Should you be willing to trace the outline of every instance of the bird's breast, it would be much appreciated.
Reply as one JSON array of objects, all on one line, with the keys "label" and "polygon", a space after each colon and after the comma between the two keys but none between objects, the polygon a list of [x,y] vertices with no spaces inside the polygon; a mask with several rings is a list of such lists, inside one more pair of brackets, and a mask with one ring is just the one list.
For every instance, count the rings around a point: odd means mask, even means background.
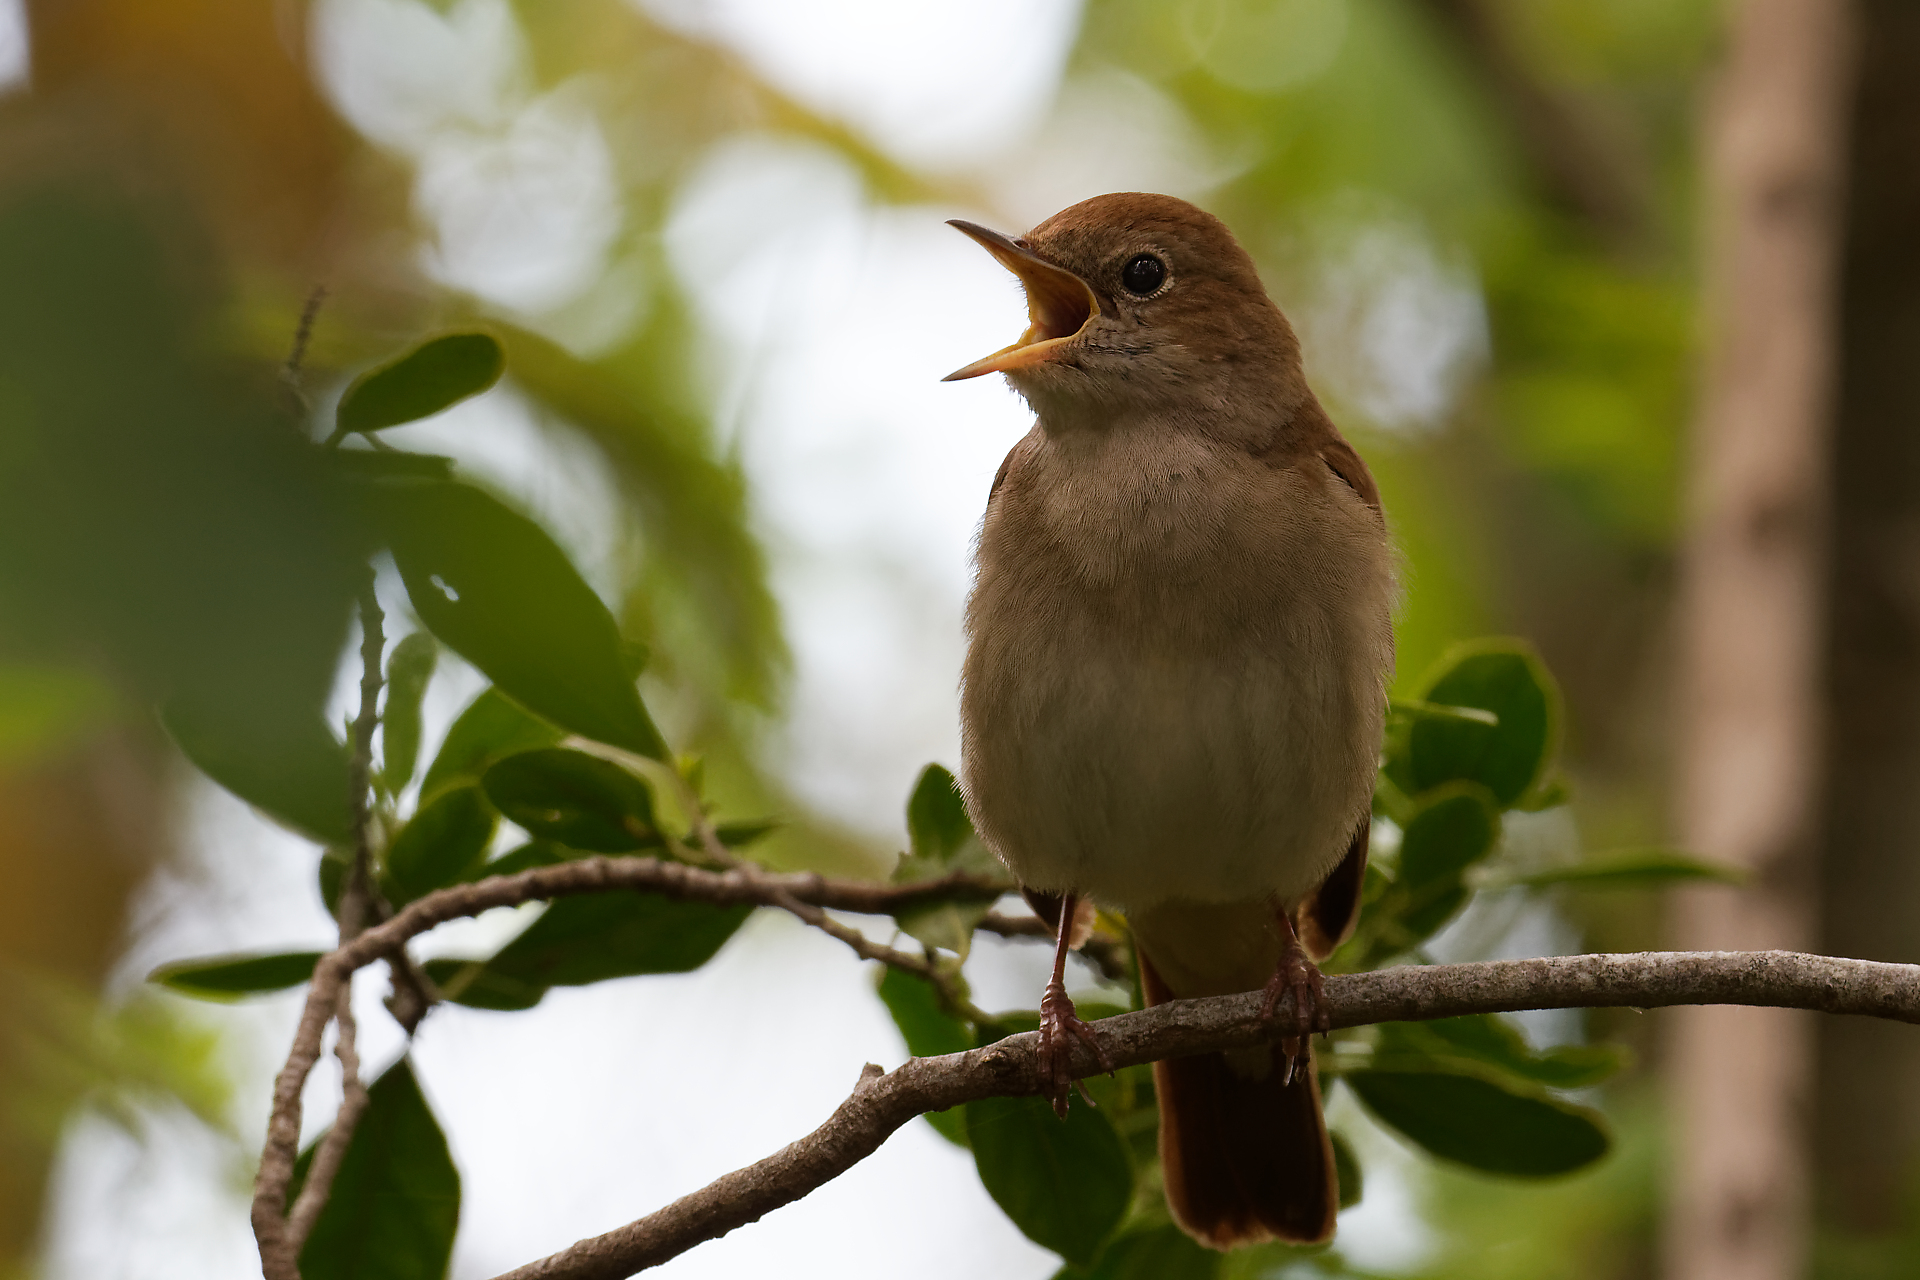
[{"label": "bird's breast", "polygon": [[1390,653],[1391,562],[1377,515],[1320,475],[1280,468],[1183,440],[1072,458],[1030,439],[1022,468],[996,499],[982,529],[963,683],[963,769],[970,807],[983,834],[1024,884],[1080,891],[1129,908],[1175,898],[1226,902],[1269,892],[1291,899],[1311,888],[1338,859],[1371,791]]}]

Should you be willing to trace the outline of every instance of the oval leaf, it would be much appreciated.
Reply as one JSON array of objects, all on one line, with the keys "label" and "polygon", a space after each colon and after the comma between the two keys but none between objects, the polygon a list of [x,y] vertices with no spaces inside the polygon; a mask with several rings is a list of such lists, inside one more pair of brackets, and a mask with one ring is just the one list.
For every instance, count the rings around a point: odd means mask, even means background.
[{"label": "oval leaf", "polygon": [[1542,782],[1551,766],[1559,732],[1560,700],[1557,686],[1530,645],[1516,639],[1478,641],[1451,651],[1441,662],[1441,673],[1430,683],[1422,702],[1452,708],[1476,708],[1493,714],[1497,723],[1488,725],[1457,716],[1420,716],[1409,725],[1405,755],[1396,762],[1396,782],[1411,796],[1451,780],[1470,780],[1488,787],[1501,807],[1513,806]]},{"label": "oval leaf", "polygon": [[419,617],[434,634],[488,675],[501,690],[535,713],[580,735],[657,759],[668,759],[667,748],[623,666],[621,641],[613,616],[550,537],[535,523],[479,489],[459,483],[408,483],[380,486],[377,500],[395,559]]},{"label": "oval leaf", "polygon": [[397,794],[413,779],[417,764],[421,732],[421,708],[425,693],[437,662],[438,648],[430,633],[416,630],[400,640],[395,646],[387,662],[387,693],[381,716],[382,750],[381,784],[389,796]]},{"label": "oval leaf", "polygon": [[1505,879],[1500,882],[1531,887],[1564,886],[1577,889],[1606,890],[1637,890],[1666,888],[1679,883],[1708,881],[1740,885],[1748,876],[1739,868],[1692,857],[1678,851],[1654,848],[1625,850],[1596,854],[1571,865],[1543,869]]},{"label": "oval leaf", "polygon": [[1364,1185],[1362,1167],[1350,1143],[1340,1131],[1330,1131],[1330,1141],[1333,1153],[1338,1187],[1338,1207],[1343,1210],[1358,1204],[1363,1197]]},{"label": "oval leaf", "polygon": [[551,724],[529,713],[499,691],[490,687],[482,692],[455,720],[422,781],[421,794],[424,799],[447,787],[477,781],[495,760],[521,751],[558,743],[563,733]]},{"label": "oval leaf", "polygon": [[975,835],[957,782],[949,770],[938,764],[929,764],[923,770],[910,796],[907,808],[907,822],[913,855],[945,863],[950,861]]},{"label": "oval leaf", "polygon": [[[303,1280],[438,1280],[449,1266],[460,1209],[460,1181],[443,1134],[415,1080],[407,1059],[401,1058],[368,1088],[369,1103],[355,1128],[327,1200],[300,1255],[299,1268]],[[298,1194],[315,1148],[309,1146],[297,1166],[288,1203]]]},{"label": "oval leaf", "polygon": [[1427,1058],[1428,1063],[1415,1063],[1411,1069],[1432,1070],[1431,1060],[1454,1060],[1436,1069],[1461,1069],[1458,1060],[1464,1058],[1532,1083],[1553,1088],[1583,1088],[1599,1084],[1627,1066],[1628,1054],[1624,1047],[1608,1044],[1567,1044],[1536,1051],[1516,1026],[1497,1014],[1482,1014],[1414,1023],[1391,1023],[1381,1026],[1375,1059],[1390,1058],[1395,1070],[1410,1059]]},{"label": "oval leaf", "polygon": [[1499,819],[1485,788],[1472,783],[1454,783],[1423,797],[1420,806],[1404,826],[1399,856],[1399,880],[1413,891],[1459,879],[1463,872],[1493,850],[1499,834]]},{"label": "oval leaf", "polygon": [[1221,1273],[1224,1256],[1198,1244],[1176,1226],[1166,1225],[1131,1231],[1112,1240],[1089,1270],[1064,1270],[1055,1280],[1070,1276],[1075,1280],[1212,1280]]},{"label": "oval leaf", "polygon": [[440,958],[427,961],[423,968],[443,999],[468,1007],[497,1011],[520,1011],[534,1007],[545,995],[548,987],[490,972],[482,961]]},{"label": "oval leaf", "polygon": [[453,459],[445,456],[421,454],[389,449],[337,448],[326,452],[327,461],[338,472],[351,479],[362,480],[393,478],[452,479],[453,475]]},{"label": "oval leaf", "polygon": [[752,909],[750,904],[723,906],[627,891],[617,891],[560,899],[485,965],[489,977],[504,977],[533,986],[583,985],[624,976],[688,972],[705,964],[740,926]]},{"label": "oval leaf", "polygon": [[231,1001],[244,996],[280,991],[308,983],[314,968],[323,953],[315,951],[293,953],[224,955],[175,962],[155,968],[147,979],[184,995],[215,1001]]},{"label": "oval leaf", "polygon": [[1133,1171],[1125,1145],[1102,1111],[1073,1105],[1064,1121],[1055,1116],[1048,1101],[1039,1097],[993,1098],[966,1104],[966,1132],[983,1186],[1018,1228],[1031,1239],[1080,1267],[1090,1266],[1125,1215],[1134,1191]]},{"label": "oval leaf", "polygon": [[338,433],[370,432],[430,417],[495,385],[504,370],[504,354],[498,340],[485,332],[452,333],[427,341],[393,362],[362,374],[349,386],[340,403],[337,416]]},{"label": "oval leaf", "polygon": [[217,699],[180,698],[169,701],[160,715],[166,729],[190,761],[221,786],[270,817],[320,844],[341,844],[350,840],[348,752],[318,716],[294,716],[262,733],[259,725],[249,726],[245,715],[228,715]]},{"label": "oval leaf", "polygon": [[[931,983],[889,966],[883,970],[877,991],[905,1042],[911,1057],[931,1057],[966,1051],[975,1045],[966,1025],[943,1011]],[[966,1146],[964,1108],[957,1107],[947,1111],[926,1113],[924,1117],[939,1134],[960,1146]]]},{"label": "oval leaf", "polygon": [[545,748],[509,756],[490,766],[482,779],[487,796],[503,814],[533,835],[578,849],[599,852],[625,852],[662,843],[653,821],[652,796],[646,783],[618,764],[571,749]]},{"label": "oval leaf", "polygon": [[1488,1172],[1513,1176],[1542,1177],[1568,1173],[1597,1161],[1609,1151],[1611,1139],[1599,1113],[1538,1094],[1509,1089],[1480,1076],[1466,1073],[1360,1070],[1341,1077],[1376,1117],[1436,1156]]},{"label": "oval leaf", "polygon": [[514,874],[537,867],[556,865],[569,859],[569,851],[550,842],[536,840],[519,846],[490,861],[473,868],[462,879],[468,883],[491,877]]},{"label": "oval leaf", "polygon": [[401,905],[432,891],[461,881],[484,861],[496,827],[497,817],[478,788],[470,785],[444,791],[420,807],[395,836],[386,853],[384,889],[393,905]]}]

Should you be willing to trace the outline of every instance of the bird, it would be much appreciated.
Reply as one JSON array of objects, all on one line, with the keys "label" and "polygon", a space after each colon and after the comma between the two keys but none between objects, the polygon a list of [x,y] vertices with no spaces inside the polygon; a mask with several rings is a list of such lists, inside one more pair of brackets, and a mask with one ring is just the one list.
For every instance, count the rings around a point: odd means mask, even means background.
[{"label": "bird", "polygon": [[994,475],[976,543],[961,683],[961,792],[974,827],[1057,935],[1052,976],[1042,996],[1039,1067],[1044,1087],[1065,1117],[1074,1040],[1109,1066],[1096,1026],[1079,1020],[1064,987],[1065,960],[1091,923],[1094,903],[1124,913],[1135,943],[1146,1004],[1263,989],[1268,1018],[1290,997],[1292,1022],[1275,1044],[1156,1062],[1160,1155],[1171,1216],[1193,1239],[1218,1250],[1272,1239],[1307,1244],[1332,1238],[1340,1194],[1310,1046],[1328,1018],[1317,965],[1351,932],[1360,906],[1393,652],[1396,558],[1374,479],[1306,382],[1298,339],[1232,232],[1212,214],[1172,196],[1127,191],[1075,203],[1017,238],[953,219],[1025,286],[1029,324],[1018,342],[949,374],[948,381],[1002,373],[1036,418]]}]

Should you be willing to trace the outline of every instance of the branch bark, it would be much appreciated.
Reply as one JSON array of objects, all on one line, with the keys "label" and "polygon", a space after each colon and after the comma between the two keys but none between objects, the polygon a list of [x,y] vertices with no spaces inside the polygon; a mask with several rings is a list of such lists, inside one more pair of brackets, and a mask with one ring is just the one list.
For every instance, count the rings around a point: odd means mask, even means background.
[{"label": "branch bark", "polygon": [[[1727,1004],[1809,1009],[1920,1023],[1920,967],[1777,952],[1581,956],[1467,965],[1400,968],[1328,978],[1325,992],[1334,1028],[1522,1009]],[[967,1053],[912,1061],[890,1074],[868,1066],[851,1096],[819,1130],[768,1158],[627,1226],[510,1272],[507,1280],[599,1280],[645,1269],[798,1199],[866,1157],[912,1116],[981,1098],[1039,1093],[1034,1035],[1028,1032]],[[288,1060],[278,1076],[252,1205],[266,1280],[298,1280],[297,1248],[284,1211],[301,1126],[301,1089],[320,1055],[323,1033],[352,974],[442,922],[525,901],[617,889],[643,890],[685,900],[784,906],[781,901],[826,896],[820,877],[774,875],[746,865],[720,872],[654,859],[597,857],[437,891],[341,945],[317,965]],[[1271,1022],[1260,1018],[1261,995],[1251,994],[1176,1002],[1099,1022],[1102,1039],[1117,1066],[1262,1044],[1291,1028],[1290,1007],[1283,1003]],[[1101,1070],[1083,1048],[1075,1047],[1075,1075]]]},{"label": "branch bark", "polygon": [[[1325,992],[1333,1028],[1538,1008],[1664,1006],[1715,1003],[1810,1009],[1920,1023],[1920,967],[1780,952],[1593,955],[1432,967],[1407,967],[1327,978]],[[913,1116],[992,1096],[1019,1096],[1042,1092],[1034,1061],[1038,1033],[1024,1033],[966,1053],[911,1060],[891,1073],[867,1064],[849,1098],[814,1132],[754,1165],[736,1171],[646,1217],[506,1273],[497,1280],[614,1280],[654,1266],[799,1199],[870,1155]],[[1266,1043],[1291,1028],[1290,1010],[1262,1020],[1260,992],[1175,1002],[1097,1022],[1102,1041],[1117,1066]],[[1084,1046],[1073,1045],[1075,1076],[1101,1070]]]}]

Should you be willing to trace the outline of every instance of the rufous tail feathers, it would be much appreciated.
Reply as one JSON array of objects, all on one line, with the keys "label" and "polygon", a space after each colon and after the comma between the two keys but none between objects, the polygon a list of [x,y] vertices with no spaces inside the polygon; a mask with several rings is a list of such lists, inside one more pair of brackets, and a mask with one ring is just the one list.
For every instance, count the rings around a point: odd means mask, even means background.
[{"label": "rufous tail feathers", "polygon": [[[1217,1249],[1272,1240],[1320,1244],[1333,1236],[1339,1195],[1331,1143],[1322,1114],[1316,1073],[1310,1062],[1287,1083],[1286,1060],[1278,1043],[1268,1047],[1264,1073],[1255,1054],[1205,1054],[1155,1062],[1154,1073],[1160,1111],[1160,1155],[1167,1199],[1175,1221],[1198,1241]],[[1149,1007],[1173,998],[1143,949],[1139,957],[1145,999]]]}]

